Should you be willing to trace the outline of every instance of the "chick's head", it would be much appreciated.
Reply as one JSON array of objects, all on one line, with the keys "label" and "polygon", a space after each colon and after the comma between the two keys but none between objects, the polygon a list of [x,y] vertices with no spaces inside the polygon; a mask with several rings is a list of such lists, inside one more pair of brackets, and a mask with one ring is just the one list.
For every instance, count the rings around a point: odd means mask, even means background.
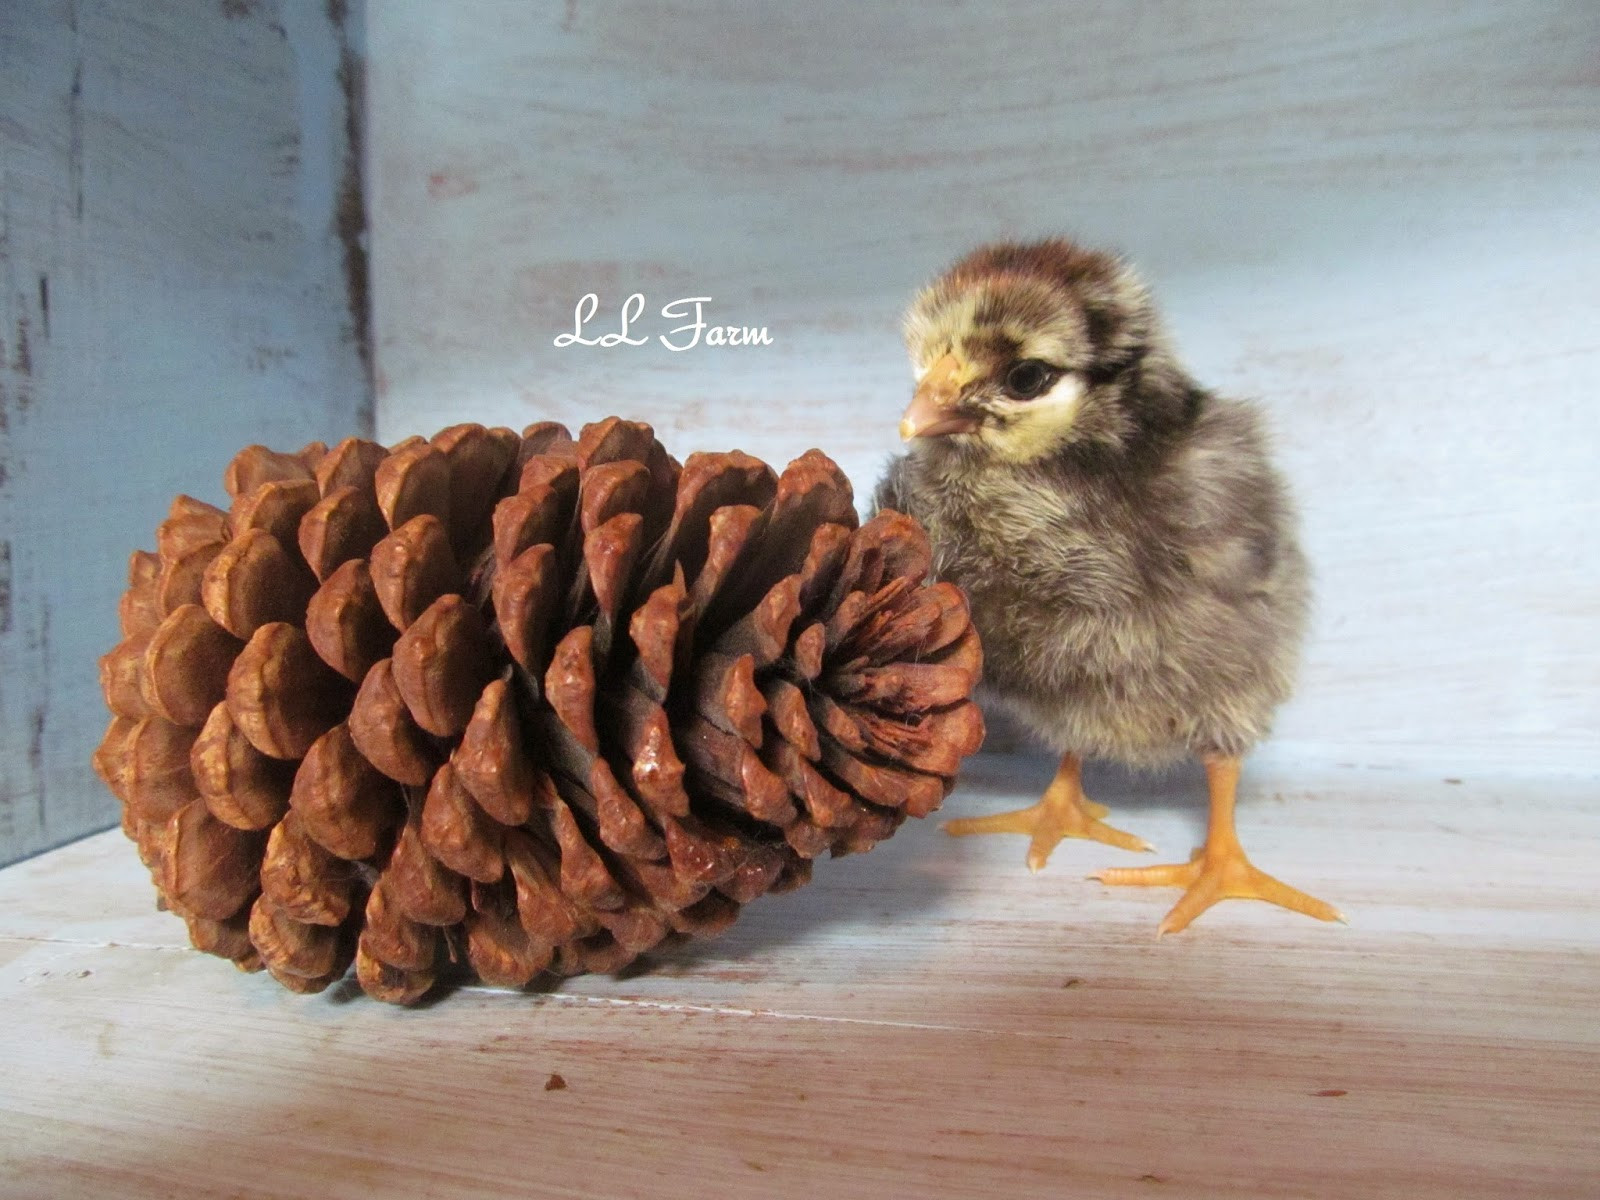
[{"label": "chick's head", "polygon": [[905,337],[918,387],[901,423],[901,435],[920,453],[947,454],[1022,464],[1049,457],[1074,446],[1114,451],[1131,445],[1146,428],[1170,419],[1186,403],[1179,374],[1158,345],[1158,323],[1145,288],[1130,268],[1117,258],[1057,238],[1033,243],[988,245],[964,257],[916,296],[905,317]]}]

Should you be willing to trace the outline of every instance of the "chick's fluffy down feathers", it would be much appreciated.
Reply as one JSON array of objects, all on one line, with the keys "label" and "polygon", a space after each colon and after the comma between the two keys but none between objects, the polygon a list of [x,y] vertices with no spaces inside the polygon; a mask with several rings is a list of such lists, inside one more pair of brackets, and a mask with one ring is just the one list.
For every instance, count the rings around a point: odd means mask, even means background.
[{"label": "chick's fluffy down feathers", "polygon": [[[1307,614],[1308,580],[1285,487],[1269,460],[1257,414],[1243,403],[1214,397],[1195,384],[1166,351],[1144,290],[1121,262],[1059,241],[979,251],[931,286],[913,307],[906,326],[914,364],[950,351],[978,361],[991,354],[988,385],[980,368],[961,403],[979,414],[1034,325],[1083,331],[1054,349],[1084,390],[1075,414],[1047,453],[1020,463],[987,448],[981,435],[916,439],[909,454],[894,461],[876,496],[878,505],[907,512],[925,523],[935,548],[937,572],[965,589],[985,648],[985,687],[1056,750],[1155,766],[1190,754],[1241,756],[1267,733],[1275,709],[1290,693]],[[1065,313],[1040,312],[1040,289],[1048,290]]]}]

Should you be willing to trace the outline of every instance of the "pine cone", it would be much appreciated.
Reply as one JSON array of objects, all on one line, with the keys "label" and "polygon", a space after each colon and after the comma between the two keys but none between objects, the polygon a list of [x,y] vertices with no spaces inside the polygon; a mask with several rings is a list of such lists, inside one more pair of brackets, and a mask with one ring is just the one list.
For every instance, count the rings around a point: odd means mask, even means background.
[{"label": "pine cone", "polygon": [[354,966],[362,988],[382,1000],[415,1002],[452,963],[493,984],[523,986],[541,972],[613,971],[669,936],[719,932],[756,896],[805,883],[816,855],[863,850],[937,807],[984,730],[971,696],[981,655],[963,595],[952,584],[928,584],[929,544],[911,518],[885,511],[858,528],[850,486],[831,459],[811,450],[779,475],[743,452],[696,454],[680,467],[644,425],[612,419],[585,427],[577,443],[555,423],[515,432],[465,424],[388,448],[357,439],[283,455],[252,445],[227,467],[228,512],[181,495],[157,532],[157,552],[134,552],[121,609],[122,642],[99,665],[112,722],[94,758],[166,906],[186,919],[193,944],[301,992],[319,992]]}]

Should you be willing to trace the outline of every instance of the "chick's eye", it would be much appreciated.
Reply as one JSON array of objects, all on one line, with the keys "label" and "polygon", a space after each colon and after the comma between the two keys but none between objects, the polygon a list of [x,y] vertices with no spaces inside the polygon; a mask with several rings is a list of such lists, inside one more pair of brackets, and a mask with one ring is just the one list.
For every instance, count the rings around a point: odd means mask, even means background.
[{"label": "chick's eye", "polygon": [[1007,393],[1015,399],[1032,399],[1043,393],[1053,381],[1056,372],[1047,363],[1033,359],[1019,361],[1011,366],[1005,377],[1004,386]]}]

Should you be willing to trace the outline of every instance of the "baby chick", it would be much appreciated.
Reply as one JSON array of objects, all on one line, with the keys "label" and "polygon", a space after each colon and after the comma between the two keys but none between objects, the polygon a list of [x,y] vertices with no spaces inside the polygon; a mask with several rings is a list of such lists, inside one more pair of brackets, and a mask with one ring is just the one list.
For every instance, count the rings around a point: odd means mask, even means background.
[{"label": "baby chick", "polygon": [[1037,871],[1062,837],[1089,838],[1127,849],[1151,849],[1144,841],[1103,823],[1107,811],[1084,796],[1079,771],[1086,756],[1151,767],[1194,754],[1205,764],[1212,808],[1206,842],[1186,864],[1104,870],[1092,877],[1116,885],[1176,885],[1187,889],[1158,930],[1176,932],[1221,898],[1255,897],[1325,920],[1342,919],[1336,910],[1255,868],[1234,833],[1234,803],[1241,758],[1267,733],[1275,709],[1288,696],[1307,617],[1308,579],[1283,481],[1270,462],[1256,413],[1243,403],[1214,396],[1191,378],[1168,351],[1148,293],[1130,268],[1112,256],[1057,239],[983,247],[966,256],[916,297],[904,326],[918,386],[900,427],[910,452],[892,463],[876,503],[917,516],[931,534],[937,573],[965,588],[984,647],[986,687],[1063,757],[1042,800],[1025,810],[948,823],[950,834],[1017,832],[1032,836],[1027,865]]}]

